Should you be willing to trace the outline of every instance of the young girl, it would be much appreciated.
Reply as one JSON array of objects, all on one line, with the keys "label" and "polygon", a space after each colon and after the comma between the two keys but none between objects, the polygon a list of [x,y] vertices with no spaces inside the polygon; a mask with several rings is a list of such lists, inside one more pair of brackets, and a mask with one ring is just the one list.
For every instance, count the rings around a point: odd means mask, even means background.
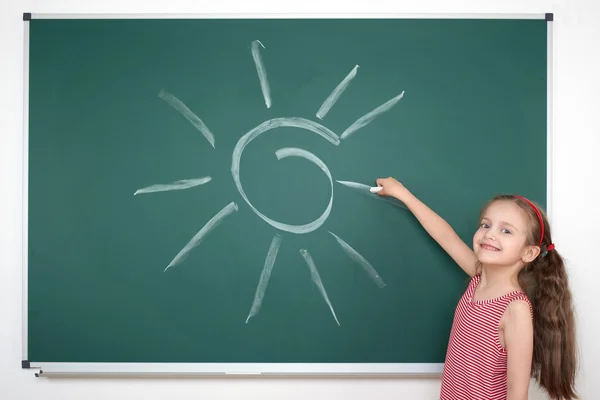
[{"label": "young girl", "polygon": [[393,196],[405,204],[431,236],[471,278],[469,284],[456,309],[448,346],[442,379],[441,399],[463,400],[476,399],[527,399],[530,376],[534,377],[553,399],[576,399],[574,384],[576,366],[574,320],[571,295],[563,260],[554,247],[547,218],[541,209],[527,199],[519,196],[507,195],[495,197],[482,209],[479,227],[473,238],[473,250],[462,241],[449,224],[409,192],[403,185],[393,178],[377,179],[377,185],[383,188],[377,194],[384,196]]}]

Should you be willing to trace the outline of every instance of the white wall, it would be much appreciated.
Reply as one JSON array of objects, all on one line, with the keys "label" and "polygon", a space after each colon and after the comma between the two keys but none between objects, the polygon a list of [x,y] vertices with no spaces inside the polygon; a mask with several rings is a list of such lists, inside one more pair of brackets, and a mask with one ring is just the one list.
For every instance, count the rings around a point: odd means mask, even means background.
[{"label": "white wall", "polygon": [[[0,98],[0,389],[0,400],[43,398],[49,400],[125,398],[150,400],[167,398],[250,399],[397,399],[435,399],[438,395],[440,380],[353,380],[311,379],[167,380],[62,380],[35,379],[31,371],[21,371],[21,248],[22,80],[23,13],[166,12],[424,12],[446,13],[451,12],[518,12],[555,12],[555,114],[554,189],[552,219],[555,238],[558,248],[568,260],[579,319],[581,370],[578,385],[583,399],[600,399],[600,289],[600,264],[597,252],[600,222],[600,125],[598,117],[600,113],[600,2],[596,0],[499,0],[491,1],[469,0],[369,1],[362,5],[348,6],[349,2],[336,8],[333,0],[276,1],[258,0],[222,0],[213,2],[186,0],[104,0],[93,3],[80,0],[0,0],[0,88],[4,93]],[[531,390],[533,399],[545,399],[535,388]]]}]

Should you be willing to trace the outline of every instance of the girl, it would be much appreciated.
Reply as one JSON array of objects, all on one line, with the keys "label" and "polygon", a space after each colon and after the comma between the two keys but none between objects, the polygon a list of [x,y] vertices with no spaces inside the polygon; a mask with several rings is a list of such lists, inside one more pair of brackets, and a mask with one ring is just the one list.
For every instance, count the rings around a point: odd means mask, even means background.
[{"label": "girl", "polygon": [[441,386],[441,399],[465,400],[474,399],[527,399],[530,376],[534,377],[553,399],[576,399],[574,385],[576,365],[574,321],[571,295],[564,263],[553,244],[547,217],[534,203],[520,196],[507,195],[495,197],[482,209],[479,228],[473,236],[473,250],[464,243],[447,222],[419,200],[394,178],[377,179],[377,185],[382,188],[377,194],[384,196],[393,196],[405,204],[431,236],[470,277],[470,282],[457,307],[449,340]]}]

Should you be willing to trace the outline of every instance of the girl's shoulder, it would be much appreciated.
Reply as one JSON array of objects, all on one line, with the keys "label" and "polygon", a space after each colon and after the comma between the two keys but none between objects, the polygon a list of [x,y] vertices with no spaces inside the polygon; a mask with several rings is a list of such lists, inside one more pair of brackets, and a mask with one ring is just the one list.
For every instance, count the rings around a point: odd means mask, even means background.
[{"label": "girl's shoulder", "polygon": [[507,303],[506,308],[511,312],[516,312],[523,311],[528,309],[530,316],[533,317],[533,305],[526,293],[520,289],[515,291],[508,294],[506,301]]}]

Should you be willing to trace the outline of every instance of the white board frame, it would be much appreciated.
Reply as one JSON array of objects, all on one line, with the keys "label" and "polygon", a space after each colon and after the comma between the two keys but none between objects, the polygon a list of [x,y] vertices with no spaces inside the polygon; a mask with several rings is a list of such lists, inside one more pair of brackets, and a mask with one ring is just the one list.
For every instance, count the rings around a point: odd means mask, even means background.
[{"label": "white board frame", "polygon": [[547,21],[547,180],[546,211],[551,220],[553,216],[553,179],[554,175],[553,160],[554,125],[553,102],[553,13],[496,14],[492,13],[406,14],[384,14],[378,13],[368,14],[322,14],[247,14],[243,13],[221,14],[146,14],[100,13],[96,14],[66,13],[24,13],[23,126],[22,211],[22,368],[40,369],[34,376],[41,377],[65,377],[88,376],[117,377],[154,377],[159,376],[172,377],[280,376],[293,377],[327,376],[342,377],[440,377],[443,371],[444,363],[84,363],[38,362],[28,359],[28,227],[29,101],[29,20],[34,19],[186,19],[261,18],[265,19],[292,18],[331,18],[342,19],[349,18],[372,19],[382,18],[391,19],[539,19]]}]

